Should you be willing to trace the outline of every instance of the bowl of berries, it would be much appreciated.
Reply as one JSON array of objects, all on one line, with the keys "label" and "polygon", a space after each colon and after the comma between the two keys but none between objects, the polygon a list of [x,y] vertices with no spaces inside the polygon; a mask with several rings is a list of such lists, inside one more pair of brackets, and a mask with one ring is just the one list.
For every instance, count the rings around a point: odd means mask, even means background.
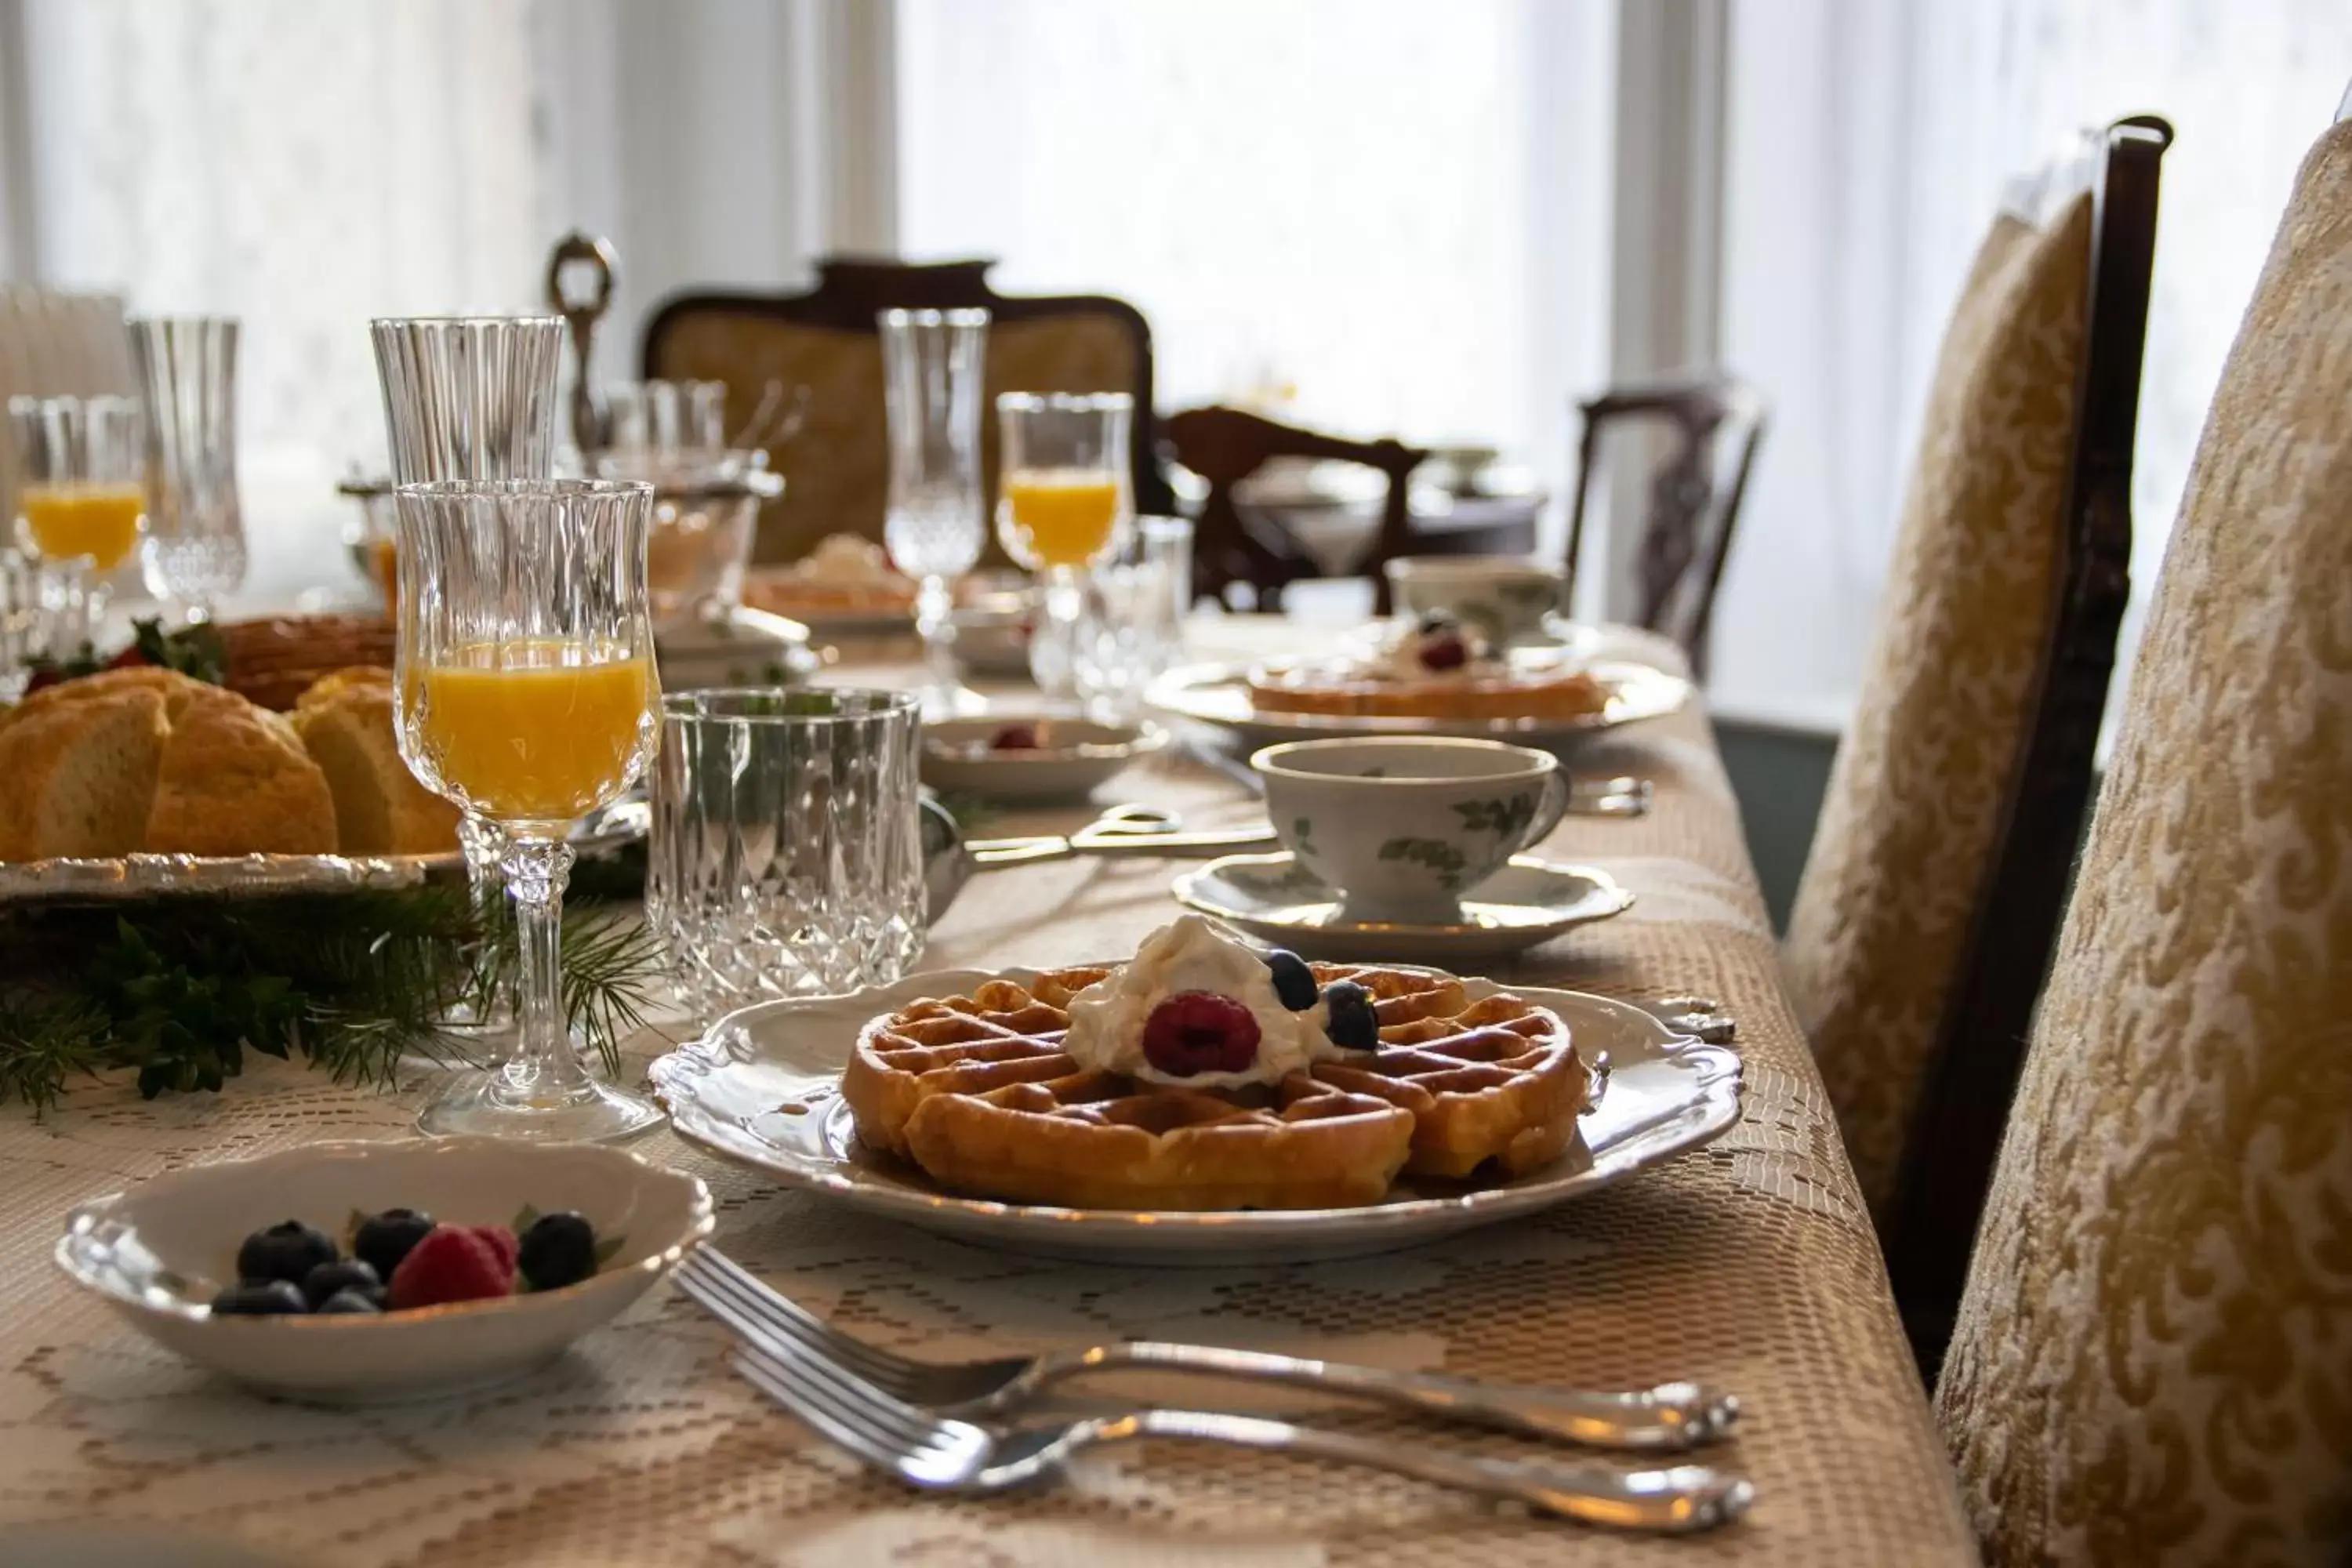
[{"label": "bowl of berries", "polygon": [[920,773],[923,783],[942,793],[968,795],[1006,805],[1081,799],[1136,760],[1163,748],[1169,738],[1157,725],[1105,723],[1071,717],[1004,717],[931,722],[924,726]]},{"label": "bowl of berries", "polygon": [[713,1201],[703,1182],[618,1150],[590,1145],[526,1145],[487,1138],[432,1141],[325,1142],[255,1158],[177,1170],[77,1206],[54,1253],[58,1268],[165,1348],[265,1393],[336,1403],[412,1399],[483,1386],[537,1368],[637,1300],[714,1228]]}]

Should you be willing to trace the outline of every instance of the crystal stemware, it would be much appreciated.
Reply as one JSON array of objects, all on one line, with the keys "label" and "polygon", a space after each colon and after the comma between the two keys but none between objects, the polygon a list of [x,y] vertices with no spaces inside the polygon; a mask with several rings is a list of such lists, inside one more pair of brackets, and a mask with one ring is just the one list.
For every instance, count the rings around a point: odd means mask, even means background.
[{"label": "crystal stemware", "polygon": [[243,584],[247,558],[236,472],[236,372],[240,324],[234,318],[143,318],[130,322],[131,347],[144,401],[149,529],[142,563],[148,590],[192,620],[209,619],[217,602]]},{"label": "crystal stemware", "polygon": [[95,609],[103,610],[107,576],[131,556],[147,527],[142,416],[136,399],[108,396],[12,397],[7,405],[16,443],[18,479],[14,507],[17,543],[48,563],[80,563],[90,580]]},{"label": "crystal stemware", "polygon": [[985,702],[960,680],[953,652],[951,580],[972,569],[985,545],[987,524],[982,463],[982,394],[989,312],[983,310],[891,310],[877,316],[884,360],[890,465],[885,542],[897,568],[919,581],[918,627],[926,652],[927,681],[920,693],[923,712],[932,718],[979,713]]},{"label": "crystal stemware", "polygon": [[[377,318],[370,326],[384,408],[394,485],[440,481],[536,479],[551,477],[563,324],[557,316]],[[460,818],[459,839],[477,910],[495,905],[507,847],[495,822],[469,810]],[[397,605],[397,582],[383,583],[387,599]]]},{"label": "crystal stemware", "polygon": [[519,940],[518,1034],[503,1065],[461,1076],[421,1114],[418,1127],[429,1134],[484,1133],[539,1141],[590,1141],[628,1136],[655,1123],[660,1113],[646,1100],[591,1077],[567,1026],[559,977],[561,903],[573,856],[564,838],[574,820],[611,804],[644,773],[656,744],[660,710],[646,573],[652,487],[626,481],[536,479],[410,484],[397,488],[398,611],[397,727],[401,755],[426,787],[501,827],[509,847],[504,868]]},{"label": "crystal stemware", "polygon": [[1075,652],[1085,601],[1085,573],[1119,554],[1133,523],[1128,447],[1134,403],[1125,393],[1087,395],[1007,393],[996,399],[1001,436],[1001,475],[996,522],[999,539],[1016,561],[1045,577],[1045,620],[1033,647],[1033,674],[1048,698],[1070,699],[1076,691]]}]

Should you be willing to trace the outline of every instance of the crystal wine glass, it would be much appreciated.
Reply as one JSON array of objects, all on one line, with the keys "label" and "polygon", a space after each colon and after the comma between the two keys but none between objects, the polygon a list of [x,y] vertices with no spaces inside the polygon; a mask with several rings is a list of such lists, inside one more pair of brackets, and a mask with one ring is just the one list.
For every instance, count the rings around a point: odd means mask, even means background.
[{"label": "crystal wine glass", "polygon": [[131,555],[147,526],[140,407],[135,399],[108,396],[13,397],[7,405],[16,441],[19,479],[14,502],[19,545],[49,563],[83,562],[102,610],[105,579]]},{"label": "crystal wine glass", "polygon": [[1118,554],[1133,524],[1128,453],[1133,399],[1123,393],[1085,395],[1008,393],[996,399],[1001,432],[1001,481],[996,521],[999,538],[1017,563],[1045,574],[1046,621],[1033,649],[1033,674],[1047,696],[1067,700],[1076,692],[1074,656],[1084,600],[1084,574]]},{"label": "crystal wine glass", "polygon": [[485,1133],[540,1142],[623,1138],[651,1126],[660,1114],[646,1100],[590,1077],[568,1029],[559,981],[560,904],[573,856],[564,838],[576,818],[613,803],[646,769],[656,747],[660,716],[646,565],[653,489],[635,481],[534,479],[405,484],[396,489],[398,565],[397,730],[402,756],[425,787],[501,826],[509,845],[504,869],[519,930],[519,1030],[505,1063],[459,1078],[418,1119],[426,1134]]},{"label": "crystal wine glass", "polygon": [[216,603],[242,584],[247,563],[236,469],[236,373],[240,323],[232,318],[192,317],[140,319],[129,323],[133,354],[143,393],[148,467],[148,531],[143,561],[147,587],[157,598],[177,605],[188,620],[208,620]]},{"label": "crystal wine glass", "polygon": [[891,310],[877,316],[885,364],[889,464],[885,542],[897,567],[919,581],[918,629],[924,644],[928,674],[920,697],[925,717],[935,719],[981,712],[985,701],[961,683],[953,653],[950,582],[974,566],[986,542],[987,519],[982,472],[982,387],[989,313],[983,310]]},{"label": "crystal wine glass", "polygon": [[[543,479],[552,476],[563,322],[556,316],[463,316],[376,319],[370,323],[395,485],[436,481]],[[494,821],[467,810],[461,819],[458,836],[477,910],[495,906],[507,847]],[[387,600],[398,603],[395,569],[381,572]],[[485,1026],[494,1020],[466,1018]]]}]

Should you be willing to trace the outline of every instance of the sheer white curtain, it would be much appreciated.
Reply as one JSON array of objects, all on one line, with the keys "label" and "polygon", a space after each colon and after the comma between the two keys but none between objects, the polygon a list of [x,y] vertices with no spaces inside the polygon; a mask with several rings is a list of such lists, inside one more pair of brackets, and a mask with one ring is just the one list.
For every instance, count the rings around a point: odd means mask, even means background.
[{"label": "sheer white curtain", "polygon": [[121,289],[136,311],[227,313],[244,319],[239,420],[255,590],[331,580],[340,502],[331,485],[352,463],[382,464],[382,412],[364,323],[371,315],[531,308],[553,225],[535,118],[541,85],[534,64],[528,0],[23,0],[26,69],[34,276],[50,286]]},{"label": "sheer white curtain", "polygon": [[1286,404],[1292,417],[1343,432],[1493,443],[1558,475],[1570,394],[1596,384],[1606,363],[1606,262],[1614,7],[1535,0],[1349,0],[1342,6],[1290,0],[898,0],[899,243],[908,255],[999,257],[996,280],[1008,289],[1108,291],[1136,302],[1151,320],[1163,406],[1240,396]]},{"label": "sheer white curtain", "polygon": [[2126,662],[2212,390],[2304,151],[2326,124],[2352,71],[2352,6],[2318,0],[1914,0],[1896,7],[1839,0],[1747,0],[1734,7],[1724,358],[1770,390],[1777,409],[1718,613],[1717,704],[1731,710],[1834,726],[1850,706],[1887,559],[1927,381],[1950,303],[2007,179],[2049,156],[2078,128],[2147,110],[2173,121],[2179,140],[2166,159],[2135,478],[2135,605],[2125,630]]}]

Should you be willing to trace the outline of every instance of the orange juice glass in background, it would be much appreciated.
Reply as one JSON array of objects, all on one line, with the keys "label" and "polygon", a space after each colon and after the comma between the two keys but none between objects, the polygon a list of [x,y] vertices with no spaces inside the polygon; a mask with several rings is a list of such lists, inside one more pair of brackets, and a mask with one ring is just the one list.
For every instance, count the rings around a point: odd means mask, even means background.
[{"label": "orange juice glass in background", "polygon": [[1087,395],[1009,393],[998,396],[1001,477],[996,522],[1000,541],[1017,562],[1045,576],[1045,618],[1031,641],[1031,672],[1047,699],[1065,702],[1076,697],[1073,653],[1087,572],[1117,557],[1133,523],[1129,448],[1133,400],[1124,393]]},{"label": "orange juice glass in background", "polygon": [[14,397],[8,405],[18,468],[15,510],[18,542],[49,561],[88,560],[94,574],[110,573],[131,557],[147,524],[142,428],[139,403],[129,397]]},{"label": "orange juice glass in background", "polygon": [[1003,487],[1011,531],[1022,541],[1024,556],[1042,567],[1083,567],[1107,557],[1117,536],[1121,510],[1121,488],[1117,478],[1091,470],[1032,470],[1007,473]]}]

